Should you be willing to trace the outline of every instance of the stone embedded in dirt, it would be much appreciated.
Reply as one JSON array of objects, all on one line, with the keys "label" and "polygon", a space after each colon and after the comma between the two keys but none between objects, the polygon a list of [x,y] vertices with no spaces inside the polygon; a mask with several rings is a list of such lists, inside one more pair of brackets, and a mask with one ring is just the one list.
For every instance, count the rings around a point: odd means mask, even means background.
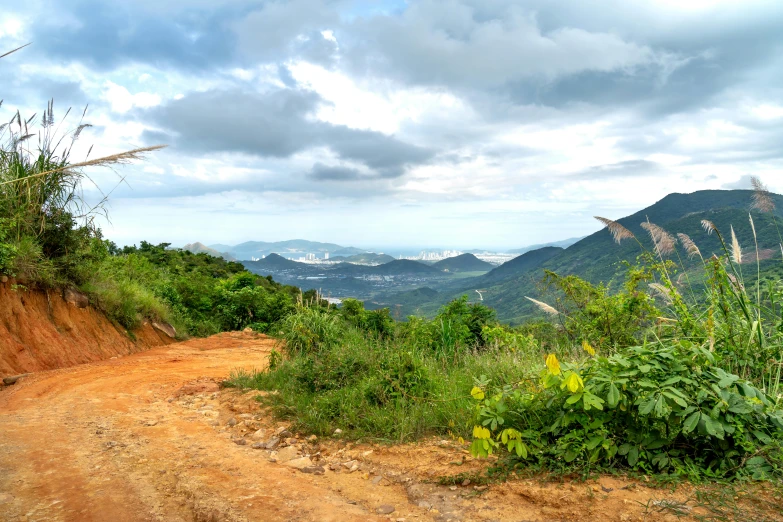
[{"label": "stone embedded in dirt", "polygon": [[251,448],[256,449],[266,449],[266,443],[264,442],[256,442],[251,445]]},{"label": "stone embedded in dirt", "polygon": [[312,435],[307,438],[307,440],[308,442],[313,443],[317,442],[318,438],[316,435]]},{"label": "stone embedded in dirt", "polygon": [[278,450],[277,457],[279,461],[284,462],[292,460],[296,458],[299,454],[297,446],[289,446]]},{"label": "stone embedded in dirt", "polygon": [[145,426],[152,427],[150,426],[154,426],[158,424],[158,421],[156,420],[149,420],[145,422]]},{"label": "stone embedded in dirt", "polygon": [[318,475],[322,475],[325,473],[325,469],[321,466],[314,465],[312,466],[308,466],[300,469],[301,472],[305,473]]},{"label": "stone embedded in dirt", "polygon": [[176,332],[175,328],[171,325],[167,323],[163,322],[158,323],[153,321],[152,326],[166,335],[171,338],[176,338]]},{"label": "stone embedded in dirt", "polygon": [[183,385],[176,393],[175,396],[192,395],[203,393],[210,393],[219,391],[220,387],[217,383],[210,381],[205,382],[197,382]]},{"label": "stone embedded in dirt", "polygon": [[64,290],[64,299],[66,302],[75,306],[78,308],[86,308],[89,304],[89,299],[87,295],[74,289],[68,289]]},{"label": "stone embedded in dirt", "polygon": [[388,505],[382,505],[375,511],[379,514],[390,514],[394,512],[395,510],[394,506]]},{"label": "stone embedded in dirt", "polygon": [[16,375],[3,378],[3,383],[6,385],[12,385],[19,381],[21,379],[30,374],[26,373],[24,374]]},{"label": "stone embedded in dirt", "polygon": [[254,440],[260,441],[266,439],[266,430],[262,429],[259,429],[253,433],[251,437]]},{"label": "stone embedded in dirt", "polygon": [[377,485],[385,478],[381,475],[378,475],[380,476],[376,476],[372,481],[372,484]]},{"label": "stone embedded in dirt", "polygon": [[307,467],[313,466],[313,463],[309,457],[303,457],[297,458],[285,462],[285,465],[296,469],[303,469]]},{"label": "stone embedded in dirt", "polygon": [[298,443],[298,440],[295,438],[288,438],[285,442],[289,445],[294,445]]},{"label": "stone embedded in dirt", "polygon": [[279,445],[280,443],[280,439],[276,437],[274,437],[267,441],[265,446],[267,450],[272,450],[276,449]]},{"label": "stone embedded in dirt", "polygon": [[227,426],[232,427],[233,427],[237,425],[237,421],[236,418],[232,417],[228,419],[228,420],[226,423]]},{"label": "stone embedded in dirt", "polygon": [[342,464],[345,468],[349,469],[356,465],[358,465],[358,462],[355,460],[351,460]]},{"label": "stone embedded in dirt", "polygon": [[240,438],[238,439],[233,439],[233,442],[238,445],[246,445],[247,443],[245,439]]},{"label": "stone embedded in dirt", "polygon": [[279,431],[275,434],[282,439],[290,438],[294,436],[293,435],[289,430],[285,429],[281,431]]},{"label": "stone embedded in dirt", "polygon": [[342,430],[338,428],[337,430],[336,428],[333,434],[336,436],[338,436],[342,434],[343,432]]}]

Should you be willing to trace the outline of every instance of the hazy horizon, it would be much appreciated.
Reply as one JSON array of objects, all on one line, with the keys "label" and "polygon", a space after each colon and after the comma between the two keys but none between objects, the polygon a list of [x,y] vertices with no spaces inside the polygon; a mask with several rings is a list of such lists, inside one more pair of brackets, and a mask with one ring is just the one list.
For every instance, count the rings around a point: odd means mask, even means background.
[{"label": "hazy horizon", "polygon": [[[18,108],[23,118],[42,112],[47,99],[54,98],[55,117],[75,108],[64,128],[76,127],[84,105],[90,104],[84,121],[93,125],[82,136],[73,159],[78,162],[93,144],[92,157],[159,143],[170,145],[143,163],[90,173],[105,194],[110,193],[110,222],[101,221],[105,236],[121,245],[148,242],[223,244],[302,238],[372,249],[413,248],[506,249],[588,235],[601,228],[592,215],[620,218],[654,203],[670,192],[749,187],[749,176],[756,175],[774,191],[783,191],[783,30],[783,2],[755,0],[641,1],[604,0],[588,4],[576,0],[503,2],[494,0],[404,1],[299,0],[207,2],[203,0],[109,4],[97,0],[33,1],[6,6],[0,16],[0,40],[4,51],[31,42],[30,46],[3,59],[4,88],[0,119],[7,122]],[[83,189],[95,201],[101,194],[89,183]]]}]

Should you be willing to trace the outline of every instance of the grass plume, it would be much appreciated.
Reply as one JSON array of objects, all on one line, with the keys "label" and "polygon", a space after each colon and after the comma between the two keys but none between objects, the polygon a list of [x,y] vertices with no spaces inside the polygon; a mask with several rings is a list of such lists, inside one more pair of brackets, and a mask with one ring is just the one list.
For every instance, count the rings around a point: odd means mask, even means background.
[{"label": "grass plume", "polygon": [[703,260],[700,250],[693,240],[686,234],[682,233],[678,233],[677,236],[680,242],[685,249],[688,257],[690,259],[696,256],[700,257]]},{"label": "grass plume", "polygon": [[553,307],[545,303],[532,298],[527,296],[524,297],[532,302],[540,309],[548,314],[553,315],[559,315],[559,311]]},{"label": "grass plume", "polygon": [[614,239],[619,245],[623,239],[635,239],[634,234],[622,225],[616,221],[610,220],[610,219],[598,216],[593,217],[602,223],[603,223],[612,235]]},{"label": "grass plume", "polygon": [[648,221],[640,224],[649,234],[655,246],[657,253],[661,256],[671,255],[674,251],[676,241],[674,237],[662,228]]},{"label": "grass plume", "polygon": [[775,204],[767,188],[757,176],[751,176],[751,182],[754,192],[752,196],[752,201],[751,208],[765,213],[772,213],[776,209]]}]

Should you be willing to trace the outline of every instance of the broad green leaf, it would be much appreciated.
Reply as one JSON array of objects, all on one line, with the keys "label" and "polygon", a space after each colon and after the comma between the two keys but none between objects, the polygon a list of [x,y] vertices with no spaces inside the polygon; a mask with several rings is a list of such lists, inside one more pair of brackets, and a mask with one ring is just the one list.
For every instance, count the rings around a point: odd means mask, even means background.
[{"label": "broad green leaf", "polygon": [[655,406],[656,399],[653,395],[642,402],[639,406],[639,411],[641,415],[649,415],[653,410]]},{"label": "broad green leaf", "polygon": [[604,437],[601,435],[596,435],[591,437],[588,441],[586,445],[587,450],[592,450],[595,448],[604,441]]},{"label": "broad green leaf", "polygon": [[629,465],[633,467],[637,464],[639,457],[639,449],[636,447],[632,447],[628,453],[627,457]]},{"label": "broad green leaf", "polygon": [[607,403],[610,408],[614,408],[618,405],[620,398],[620,393],[618,389],[614,383],[610,383],[607,399]]},{"label": "broad green leaf", "polygon": [[698,410],[690,415],[686,418],[683,424],[683,433],[686,434],[691,432],[697,427],[701,414]]},{"label": "broad green leaf", "polygon": [[709,416],[702,414],[705,422],[705,427],[708,434],[722,440],[724,437],[724,430],[722,425],[720,421],[716,420]]}]

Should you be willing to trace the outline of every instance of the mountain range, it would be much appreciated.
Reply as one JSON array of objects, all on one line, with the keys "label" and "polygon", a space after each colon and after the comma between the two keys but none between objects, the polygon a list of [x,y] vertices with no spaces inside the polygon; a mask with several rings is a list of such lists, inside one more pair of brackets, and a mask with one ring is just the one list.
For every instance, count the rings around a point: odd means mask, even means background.
[{"label": "mountain range", "polygon": [[[375,306],[400,306],[405,314],[418,313],[431,314],[448,301],[464,294],[496,309],[501,320],[516,323],[540,312],[524,296],[544,299],[538,288],[546,270],[562,275],[576,275],[594,283],[604,282],[614,288],[624,280],[625,263],[634,263],[643,250],[655,250],[647,232],[641,225],[648,221],[660,226],[672,234],[685,233],[697,244],[704,258],[724,254],[717,234],[709,234],[702,227],[702,219],[712,221],[729,241],[731,227],[744,251],[744,262],[756,263],[754,233],[749,220],[749,212],[753,219],[763,269],[783,270],[779,257],[781,238],[777,230],[783,230],[780,210],[770,215],[750,210],[753,192],[749,190],[706,190],[687,194],[670,194],[651,206],[629,216],[616,220],[634,234],[638,242],[630,238],[617,245],[607,229],[602,229],[565,248],[546,247],[528,252],[479,277],[450,281],[434,290],[428,286],[426,292],[408,291],[382,296],[375,301]],[[672,260],[692,274],[692,280],[698,282],[702,269],[699,257],[689,259],[680,245]],[[783,196],[771,194],[778,209],[783,208]],[[776,256],[776,261],[763,259]],[[476,289],[481,291],[480,297],[475,293]]]},{"label": "mountain range", "polygon": [[346,247],[331,243],[325,243],[298,239],[275,242],[249,241],[237,245],[215,244],[207,246],[216,251],[229,254],[239,260],[249,260],[253,258],[261,258],[274,253],[286,257],[292,256],[301,257],[308,253],[313,253],[322,257],[326,252],[331,256],[351,256],[366,253],[366,250],[352,247]]}]

